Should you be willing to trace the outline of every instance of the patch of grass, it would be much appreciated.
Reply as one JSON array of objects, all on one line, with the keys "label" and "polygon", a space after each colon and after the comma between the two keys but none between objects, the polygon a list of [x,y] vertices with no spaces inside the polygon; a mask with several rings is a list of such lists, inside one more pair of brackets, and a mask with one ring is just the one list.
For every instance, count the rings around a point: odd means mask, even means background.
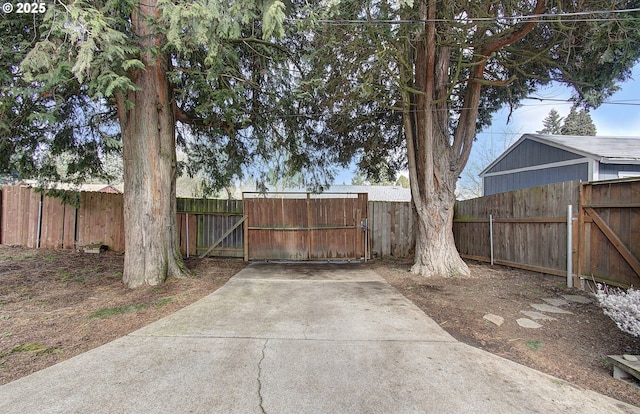
[{"label": "patch of grass", "polygon": [[165,298],[164,298],[157,300],[154,304],[155,307],[160,307],[165,306],[169,304],[174,301],[174,298],[172,297],[167,297]]},{"label": "patch of grass", "polygon": [[525,342],[525,344],[526,346],[533,350],[540,350],[542,347],[542,341],[538,340],[529,340]]},{"label": "patch of grass", "polygon": [[55,259],[55,255],[51,254],[48,254],[43,257],[48,260],[53,260]]},{"label": "patch of grass", "polygon": [[16,353],[27,352],[32,352],[36,354],[47,354],[58,351],[56,347],[47,347],[39,343],[26,343],[17,346],[6,352],[0,354],[0,357],[5,357]]},{"label": "patch of grass", "polygon": [[67,270],[60,270],[58,273],[62,281],[67,281],[71,279],[72,277],[71,272]]},{"label": "patch of grass", "polygon": [[118,307],[104,308],[99,309],[93,312],[89,317],[91,319],[96,319],[94,318],[103,319],[108,318],[119,315],[137,311],[148,307],[148,304],[137,304],[133,305],[127,305]]},{"label": "patch of grass", "polygon": [[73,273],[68,270],[60,270],[58,273],[60,278],[63,282],[67,282],[84,283],[85,281],[85,277],[81,274],[77,273]]}]

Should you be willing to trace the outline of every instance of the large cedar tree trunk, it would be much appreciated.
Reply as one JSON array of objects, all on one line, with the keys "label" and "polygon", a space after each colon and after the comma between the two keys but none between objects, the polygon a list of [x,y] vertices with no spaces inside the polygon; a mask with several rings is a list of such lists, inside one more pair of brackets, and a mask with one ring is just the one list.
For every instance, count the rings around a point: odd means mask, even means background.
[{"label": "large cedar tree trunk", "polygon": [[[417,218],[415,262],[411,272],[425,276],[441,275],[445,276],[468,275],[469,270],[457,251],[453,235],[453,216],[456,182],[468,159],[472,143],[476,133],[476,124],[482,84],[486,83],[484,71],[488,60],[497,51],[523,38],[533,29],[535,21],[528,21],[514,30],[510,29],[485,38],[479,38],[479,44],[464,46],[474,51],[475,60],[466,79],[452,79],[450,43],[438,41],[438,17],[436,12],[442,5],[436,0],[419,0],[417,6],[421,17],[426,23],[417,33],[406,54],[406,61],[413,63],[413,70],[403,72],[403,77],[409,86],[403,93],[404,109],[404,130],[406,139],[412,198]],[[461,107],[456,122],[452,123],[449,104],[452,84],[463,91]],[[546,0],[538,0],[532,14],[542,14],[546,5]],[[451,131],[453,123],[456,127]]]},{"label": "large cedar tree trunk", "polygon": [[162,53],[162,37],[152,32],[149,23],[156,15],[155,1],[147,0],[132,13],[132,30],[141,40],[143,52],[141,57],[145,70],[137,70],[130,75],[139,89],[125,95],[121,94],[117,96],[118,112],[123,142],[124,188],[125,260],[124,264],[123,281],[128,287],[133,288],[143,285],[156,285],[162,283],[169,276],[181,277],[187,273],[179,249],[177,237],[176,204],[176,169],[175,118],[173,110],[171,85],[167,77],[168,57]]},{"label": "large cedar tree trunk", "polygon": [[411,270],[413,273],[427,276],[436,275],[449,276],[468,275],[469,271],[467,266],[461,258],[456,248],[452,229],[455,198],[455,194],[448,191],[442,191],[438,194],[432,194],[432,199],[423,199],[420,209],[416,209],[417,228],[414,264]]},{"label": "large cedar tree trunk", "polygon": [[[429,22],[417,34],[408,54],[413,62],[413,72],[405,72],[404,76],[412,88],[403,92],[403,100],[405,104],[404,123],[412,198],[417,218],[415,256],[412,272],[425,276],[439,276],[469,275],[469,270],[457,251],[454,241],[452,228],[456,181],[460,170],[458,165],[461,149],[452,144],[449,129],[450,120],[448,107],[450,47],[436,45],[436,0],[422,0],[418,5],[422,18]],[[461,121],[466,127],[465,118],[461,117]],[[475,127],[475,115],[471,124]]]}]

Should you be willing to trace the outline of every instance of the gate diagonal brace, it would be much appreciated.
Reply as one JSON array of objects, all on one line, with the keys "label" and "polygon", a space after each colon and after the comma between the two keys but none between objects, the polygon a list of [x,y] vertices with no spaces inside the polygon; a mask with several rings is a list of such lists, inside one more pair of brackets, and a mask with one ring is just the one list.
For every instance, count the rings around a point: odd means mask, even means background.
[{"label": "gate diagonal brace", "polygon": [[237,222],[228,230],[217,240],[210,246],[206,252],[199,256],[199,258],[203,258],[207,255],[216,247],[238,227],[249,217],[246,216],[242,216],[240,220]]},{"label": "gate diagonal brace", "polygon": [[614,248],[618,251],[623,258],[635,272],[640,277],[640,262],[624,244],[621,240],[594,209],[590,207],[585,207],[584,209],[596,225],[602,232],[605,236],[612,244]]}]

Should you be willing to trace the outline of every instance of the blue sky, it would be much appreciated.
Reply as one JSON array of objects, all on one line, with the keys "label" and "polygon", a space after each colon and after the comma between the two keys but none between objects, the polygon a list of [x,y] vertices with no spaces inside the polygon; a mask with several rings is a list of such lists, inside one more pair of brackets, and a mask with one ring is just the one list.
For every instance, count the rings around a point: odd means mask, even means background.
[{"label": "blue sky", "polygon": [[[597,130],[597,135],[604,136],[616,135],[629,136],[640,136],[640,64],[633,69],[632,79],[620,85],[622,89],[612,96],[607,103],[590,112]],[[515,133],[518,137],[525,133],[533,133],[543,128],[542,121],[548,114],[551,109],[556,109],[563,118],[568,114],[572,104],[568,102],[525,100],[522,107],[514,111],[511,121],[507,124],[508,109],[504,109],[496,114],[492,126],[478,135],[478,141],[504,136],[508,139]],[[557,85],[539,91],[533,95],[544,99],[565,100],[571,96],[571,91],[563,86]],[[626,103],[631,103],[636,105],[623,105]]]},{"label": "blue sky", "polygon": [[[571,95],[571,90],[558,84],[538,91],[533,95],[544,100],[525,100],[522,107],[518,108],[512,115],[509,123],[507,123],[508,109],[503,109],[494,115],[492,126],[479,134],[473,148],[467,168],[466,175],[476,174],[489,163],[488,159],[492,159],[499,155],[523,134],[528,133],[533,133],[543,128],[542,122],[551,109],[555,109],[564,118],[569,112],[572,104],[568,102],[549,101],[553,100],[567,100]],[[632,79],[620,85],[622,89],[612,96],[607,103],[590,112],[599,136],[640,136],[640,64],[633,69]],[[355,168],[349,170],[341,171],[335,179],[334,184],[350,184]]]},{"label": "blue sky", "polygon": [[[543,99],[524,100],[521,107],[514,111],[508,124],[507,119],[509,111],[505,108],[494,115],[492,126],[477,135],[477,139],[473,146],[469,161],[458,183],[458,193],[465,197],[475,196],[471,193],[477,188],[477,174],[496,158],[523,134],[535,132],[544,128],[542,122],[551,109],[555,109],[563,119],[569,112],[573,103],[565,101],[571,97],[571,89],[558,84],[540,90],[532,95]],[[620,85],[621,89],[610,98],[607,102],[589,113],[596,127],[597,136],[640,136],[640,64],[635,66],[631,79]]]}]

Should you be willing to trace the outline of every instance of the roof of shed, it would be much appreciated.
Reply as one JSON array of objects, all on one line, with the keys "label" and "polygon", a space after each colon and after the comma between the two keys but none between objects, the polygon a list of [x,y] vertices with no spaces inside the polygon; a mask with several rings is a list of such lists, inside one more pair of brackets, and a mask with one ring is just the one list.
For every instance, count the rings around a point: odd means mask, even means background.
[{"label": "roof of shed", "polygon": [[[118,193],[123,193],[122,189],[118,185],[112,184],[96,183],[98,184],[83,184],[61,183],[50,183],[44,188],[59,190],[71,191],[88,192]],[[38,187],[39,185],[37,180],[24,179],[16,184],[19,185],[29,187]]]},{"label": "roof of shed", "polygon": [[640,162],[640,137],[592,136],[545,135],[539,134],[524,134],[521,138],[482,171],[479,175],[482,176],[502,160],[525,140],[531,140],[580,155],[597,160],[603,163],[610,163],[636,161]]},{"label": "roof of shed", "polygon": [[[315,195],[322,198],[322,194],[328,193],[334,197],[341,193],[347,194],[368,193],[368,201],[385,201],[402,202],[411,201],[411,192],[409,188],[404,188],[400,186],[357,185],[332,185],[321,194]],[[256,189],[251,186],[237,188],[233,198],[242,198],[242,192],[254,192]],[[305,193],[307,190],[303,188],[285,188],[283,192],[296,192]],[[277,191],[273,193],[277,194]]]}]

